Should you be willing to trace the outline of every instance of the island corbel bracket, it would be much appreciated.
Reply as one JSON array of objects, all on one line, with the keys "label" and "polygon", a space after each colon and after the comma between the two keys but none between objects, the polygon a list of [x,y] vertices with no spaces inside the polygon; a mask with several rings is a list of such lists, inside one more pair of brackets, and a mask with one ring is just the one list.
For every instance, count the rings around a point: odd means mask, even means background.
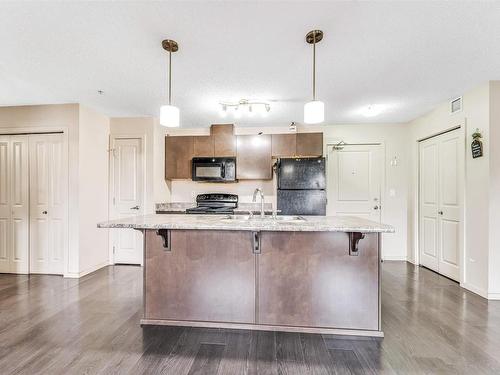
[{"label": "island corbel bracket", "polygon": [[261,254],[261,239],[260,232],[258,231],[253,231],[252,234],[252,250],[253,254]]},{"label": "island corbel bracket", "polygon": [[358,256],[359,252],[358,244],[361,239],[364,239],[365,235],[365,234],[358,232],[348,232],[349,240],[349,255],[352,256]]},{"label": "island corbel bracket", "polygon": [[157,235],[162,237],[163,239],[163,245],[164,251],[171,251],[171,234],[169,229],[157,229],[156,232]]}]

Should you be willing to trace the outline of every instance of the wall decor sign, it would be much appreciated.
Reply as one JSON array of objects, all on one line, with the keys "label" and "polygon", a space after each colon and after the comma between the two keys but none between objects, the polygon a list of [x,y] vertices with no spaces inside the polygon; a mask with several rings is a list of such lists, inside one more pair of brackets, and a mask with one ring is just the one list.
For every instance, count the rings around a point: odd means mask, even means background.
[{"label": "wall decor sign", "polygon": [[474,158],[482,157],[483,155],[483,145],[481,140],[482,136],[478,128],[472,135],[473,140],[471,144],[471,150],[473,159]]}]

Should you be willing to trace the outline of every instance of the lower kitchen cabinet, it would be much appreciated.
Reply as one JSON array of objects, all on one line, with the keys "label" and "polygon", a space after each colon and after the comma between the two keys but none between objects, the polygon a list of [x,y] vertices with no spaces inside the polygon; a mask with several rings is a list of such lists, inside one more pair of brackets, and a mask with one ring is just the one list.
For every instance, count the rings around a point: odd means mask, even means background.
[{"label": "lower kitchen cabinet", "polygon": [[163,246],[163,238],[151,229],[146,232],[145,287],[145,318],[149,319],[243,323],[255,323],[255,256],[252,252],[251,232],[239,231],[177,230],[172,230],[170,240],[171,250],[166,250]]},{"label": "lower kitchen cabinet", "polygon": [[260,251],[255,251],[253,233],[248,231],[170,230],[169,247],[164,247],[164,239],[153,230],[145,230],[145,297],[144,321],[148,324],[182,324],[206,322],[221,327],[228,327],[232,324],[246,324],[257,325],[262,328],[277,327],[294,327],[298,329],[331,329],[380,331],[379,256],[379,234],[367,233],[359,242],[358,256],[349,255],[349,234],[344,232],[294,232],[266,231],[260,232]]},{"label": "lower kitchen cabinet", "polygon": [[379,286],[378,237],[377,233],[367,234],[359,243],[359,256],[350,256],[348,234],[341,232],[263,232],[261,238],[261,252],[258,256],[258,323],[264,325],[277,325],[311,327],[331,327],[343,329],[379,330]]}]

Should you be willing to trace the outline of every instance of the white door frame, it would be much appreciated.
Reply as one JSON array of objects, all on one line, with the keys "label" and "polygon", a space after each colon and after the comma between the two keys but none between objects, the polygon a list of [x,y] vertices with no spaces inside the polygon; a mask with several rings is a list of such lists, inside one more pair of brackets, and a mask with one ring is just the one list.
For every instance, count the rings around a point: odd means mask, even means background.
[{"label": "white door frame", "polygon": [[332,147],[338,144],[342,141],[348,145],[357,146],[381,146],[382,161],[382,165],[380,169],[381,176],[380,177],[380,204],[382,208],[381,211],[381,222],[384,222],[385,218],[384,211],[384,206],[386,199],[385,195],[386,173],[386,162],[385,141],[371,142],[366,142],[360,141],[350,142],[344,138],[333,137],[331,138],[326,138],[324,144],[324,150],[323,154],[326,155],[326,169],[327,187],[327,191],[329,188],[328,181],[330,181],[329,170],[329,153]]},{"label": "white door frame", "polygon": [[[351,142],[346,138],[332,137],[327,137],[324,141],[323,155],[326,155],[326,168],[327,192],[330,188],[327,181],[330,181],[329,170],[329,152],[333,146],[337,145],[340,142],[344,142],[349,145],[354,145],[363,146],[368,145],[381,147],[382,160],[382,164],[380,170],[381,175],[380,178],[380,200],[379,205],[381,206],[381,210],[380,217],[381,223],[385,223],[385,213],[386,191],[385,187],[386,183],[386,161],[387,157],[386,153],[385,142],[383,141],[361,141],[359,140]],[[383,243],[383,237],[385,236],[380,236],[380,241],[381,253],[382,255]]]},{"label": "white door frame", "polygon": [[69,168],[69,147],[68,126],[49,126],[31,127],[27,126],[25,127],[12,127],[0,128],[0,134],[5,135],[25,134],[28,135],[33,134],[40,135],[46,133],[62,133],[63,143],[63,164],[65,169],[66,183],[65,210],[64,208],[66,226],[65,241],[65,245],[63,253],[63,276],[66,277],[69,273],[69,268],[70,236],[70,221],[69,208],[70,204],[69,199],[69,193],[70,189],[69,182],[70,177]]},{"label": "white door frame", "polygon": [[[110,220],[114,219],[113,215],[114,211],[114,206],[113,201],[115,188],[114,173],[114,150],[115,140],[120,139],[140,139],[141,143],[143,171],[142,176],[143,181],[142,182],[143,189],[142,190],[142,199],[144,207],[143,213],[146,214],[147,183],[146,172],[147,174],[146,165],[147,160],[146,155],[146,134],[120,133],[116,134],[110,134],[108,151],[109,155],[109,176],[108,205],[109,218]],[[115,264],[113,248],[113,236],[109,235],[109,259],[111,264]],[[144,257],[142,255],[141,260],[141,265],[142,267]]]},{"label": "white door frame", "polygon": [[465,270],[467,263],[465,260],[465,245],[466,241],[465,224],[465,214],[466,202],[465,195],[466,155],[467,149],[465,133],[466,135],[466,129],[465,118],[464,120],[442,131],[421,138],[416,141],[417,143],[415,160],[416,160],[415,166],[417,179],[416,184],[416,193],[414,223],[414,227],[416,228],[414,241],[415,245],[414,253],[415,265],[421,265],[420,258],[421,251],[420,246],[420,185],[421,181],[420,170],[420,149],[419,145],[422,141],[453,131],[457,130],[459,135],[460,143],[463,147],[462,151],[462,169],[459,178],[459,189],[461,193],[460,225],[459,229],[461,232],[459,248],[459,265],[460,273],[459,281],[460,285],[465,284]]}]

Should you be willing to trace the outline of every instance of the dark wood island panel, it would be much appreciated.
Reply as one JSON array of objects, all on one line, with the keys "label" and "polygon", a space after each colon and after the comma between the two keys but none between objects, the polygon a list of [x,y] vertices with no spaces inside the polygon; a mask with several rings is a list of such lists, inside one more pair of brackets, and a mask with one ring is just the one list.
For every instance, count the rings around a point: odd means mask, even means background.
[{"label": "dark wood island panel", "polygon": [[145,262],[145,318],[150,319],[157,319],[243,323],[254,323],[255,317],[255,258],[251,250],[251,232],[235,231],[177,230],[171,231],[171,250],[165,250],[162,237],[153,230],[147,230],[145,238],[146,245]]},{"label": "dark wood island panel", "polygon": [[379,273],[378,234],[367,234],[359,243],[359,256],[349,256],[347,232],[272,232],[263,234],[261,239],[262,253],[258,256],[259,280],[258,324],[312,327],[330,327],[350,329],[379,330],[379,310],[378,281]]},{"label": "dark wood island panel", "polygon": [[[349,234],[345,232],[284,232],[264,231],[260,232],[224,230],[169,230],[170,236],[169,249],[164,248],[163,238],[153,230],[145,230],[145,304],[143,324],[155,324],[218,327],[309,332],[339,333],[382,336],[380,325],[379,233],[366,233],[364,238],[359,241],[358,255],[349,255]],[[254,234],[260,238],[260,249],[255,249]]]}]

